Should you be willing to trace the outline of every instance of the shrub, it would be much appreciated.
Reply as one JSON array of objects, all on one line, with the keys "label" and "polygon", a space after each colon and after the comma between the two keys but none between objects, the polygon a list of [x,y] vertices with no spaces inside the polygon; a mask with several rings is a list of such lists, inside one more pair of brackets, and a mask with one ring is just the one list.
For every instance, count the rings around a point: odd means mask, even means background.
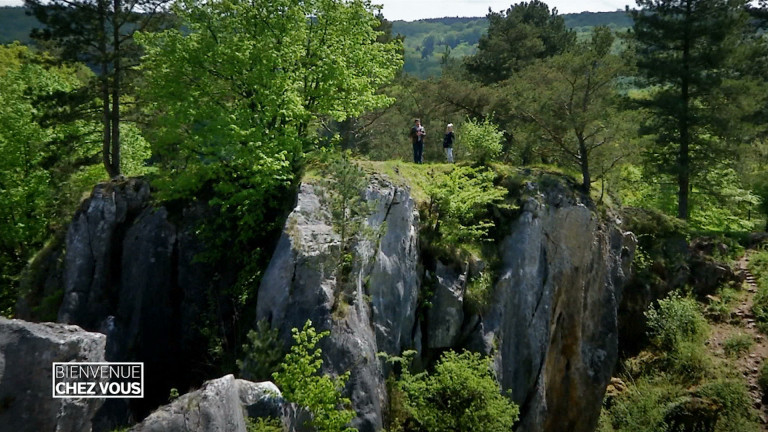
[{"label": "shrub", "polygon": [[682,393],[682,389],[674,386],[665,381],[641,379],[629,389],[616,397],[610,410],[611,426],[616,432],[656,432],[665,430],[664,422],[665,408],[668,401]]},{"label": "shrub", "polygon": [[665,299],[660,300],[655,308],[653,304],[646,313],[649,337],[656,347],[663,351],[677,351],[683,342],[702,343],[706,337],[707,331],[707,325],[697,303],[694,299],[680,297],[678,293],[673,292]]},{"label": "shrub", "polygon": [[248,332],[247,336],[249,343],[243,345],[244,360],[237,360],[237,365],[243,378],[251,380],[267,380],[278,367],[284,355],[284,347],[278,336],[278,329],[270,329],[269,323],[265,320],[260,320],[257,324],[257,328]]},{"label": "shrub", "polygon": [[349,376],[349,372],[335,378],[317,374],[322,365],[321,350],[316,346],[321,339],[329,334],[328,331],[317,333],[308,319],[301,331],[296,328],[292,328],[292,335],[295,342],[286,356],[278,371],[273,374],[275,384],[280,388],[285,399],[309,410],[312,416],[310,423],[318,432],[354,432],[354,429],[346,426],[355,416],[355,411],[347,408],[351,401],[340,394]]},{"label": "shrub", "polygon": [[437,173],[425,188],[429,201],[427,211],[427,219],[429,224],[440,236],[443,242],[447,244],[452,244],[477,241],[483,239],[493,225],[488,216],[489,205],[500,205],[507,193],[506,189],[494,186],[493,182],[495,174],[487,169],[477,169],[469,167],[457,167],[447,174]]},{"label": "shrub", "polygon": [[[404,396],[402,404],[408,419],[399,419],[405,424],[413,425],[415,429],[429,432],[446,431],[470,431],[505,432],[511,429],[519,414],[519,407],[501,393],[500,387],[491,368],[491,358],[465,351],[459,354],[449,350],[443,355],[431,374],[424,372],[412,376],[405,367],[397,386]],[[403,424],[394,424],[392,430],[401,430]]]},{"label": "shrub", "polygon": [[748,392],[744,381],[740,379],[730,378],[723,378],[704,384],[698,388],[697,393],[701,396],[711,399],[715,401],[723,406],[715,430],[717,432],[730,432],[734,431],[745,432],[756,432],[758,429],[757,417],[752,406],[752,402]]},{"label": "shrub", "polygon": [[487,117],[481,122],[469,118],[460,128],[459,133],[460,142],[469,158],[482,163],[488,162],[496,158],[502,151],[503,132],[499,131],[497,125],[493,123],[492,118]]},{"label": "shrub", "polygon": [[256,418],[246,417],[245,419],[247,432],[282,432],[284,429],[282,423],[279,419],[273,418]]},{"label": "shrub", "polygon": [[705,378],[712,369],[714,365],[712,359],[709,355],[704,345],[699,342],[682,341],[678,343],[675,349],[665,354],[664,369],[673,379],[682,383],[696,383]]}]

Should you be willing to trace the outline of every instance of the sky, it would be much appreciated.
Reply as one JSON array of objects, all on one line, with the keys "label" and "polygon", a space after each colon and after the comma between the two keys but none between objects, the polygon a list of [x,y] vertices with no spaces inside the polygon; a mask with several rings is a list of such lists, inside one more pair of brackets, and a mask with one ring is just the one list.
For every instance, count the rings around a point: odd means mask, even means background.
[{"label": "sky", "polygon": [[[495,11],[501,11],[522,0],[373,0],[373,4],[383,4],[383,15],[390,20],[402,20],[411,21],[426,18],[452,17],[456,16],[465,17],[478,17],[487,15],[489,7]],[[551,8],[556,8],[560,14],[588,11],[593,12],[623,10],[626,5],[635,6],[634,0],[542,0]],[[23,0],[0,0],[0,6],[22,6]]]}]

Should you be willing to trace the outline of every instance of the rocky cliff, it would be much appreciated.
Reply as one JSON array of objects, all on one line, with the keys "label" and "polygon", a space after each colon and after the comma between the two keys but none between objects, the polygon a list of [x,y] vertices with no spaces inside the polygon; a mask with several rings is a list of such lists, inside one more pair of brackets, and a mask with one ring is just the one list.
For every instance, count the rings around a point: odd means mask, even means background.
[{"label": "rocky cliff", "polygon": [[[464,304],[468,265],[458,271],[438,259],[431,270],[421,260],[419,244],[419,216],[409,190],[374,175],[365,194],[378,205],[366,222],[373,228],[384,227],[380,238],[356,246],[354,297],[341,316],[334,314],[338,281],[333,269],[333,251],[341,246],[315,186],[303,183],[297,202],[261,285],[258,301],[258,318],[268,320],[287,339],[291,327],[300,327],[308,317],[318,328],[332,330],[323,350],[328,373],[353,372],[348,387],[358,415],[354,426],[364,431],[380,430],[386,395],[384,390],[385,366],[374,357],[378,351],[398,356],[404,349],[414,349],[426,356],[427,349],[471,348],[493,356],[501,384],[523,408],[519,431],[593,431],[596,425],[602,397],[617,358],[617,309],[634,251],[634,236],[620,230],[619,220],[599,219],[591,203],[571,190],[555,186],[544,188],[534,182],[526,182],[522,210],[497,246],[502,263],[488,311],[481,315],[470,311]],[[436,282],[426,323],[420,322],[415,313],[420,286],[427,277]]]},{"label": "rocky cliff", "polygon": [[[398,355],[408,348],[417,351],[416,365],[427,365],[444,349],[471,349],[493,356],[499,382],[522,408],[518,431],[594,431],[604,391],[617,358],[617,308],[634,250],[634,237],[622,231],[619,219],[598,215],[594,205],[565,182],[538,182],[533,175],[512,193],[519,198],[520,210],[496,230],[495,249],[498,260],[489,303],[482,308],[472,307],[465,301],[468,280],[484,263],[457,262],[425,255],[417,205],[407,184],[395,182],[383,175],[371,175],[364,194],[372,209],[365,222],[372,234],[352,245],[353,263],[340,281],[338,262],[341,240],[316,183],[303,183],[261,282],[255,308],[256,321],[266,320],[286,344],[291,342],[290,330],[311,320],[316,328],[332,332],[322,345],[326,373],[352,372],[346,389],[358,414],[353,426],[363,431],[382,430],[388,399],[385,380],[390,371],[376,353]],[[64,292],[58,320],[107,334],[106,360],[146,362],[148,405],[133,412],[140,417],[167,397],[171,386],[182,390],[202,383],[201,363],[207,349],[196,322],[210,300],[210,293],[222,292],[233,280],[233,273],[195,262],[195,256],[204,248],[194,229],[206,212],[193,206],[174,213],[150,205],[148,185],[139,180],[99,185],[74,216],[61,249],[52,248],[39,262],[49,262],[55,277],[37,275],[38,292]],[[171,406],[163,410],[174,422],[178,411]]]}]

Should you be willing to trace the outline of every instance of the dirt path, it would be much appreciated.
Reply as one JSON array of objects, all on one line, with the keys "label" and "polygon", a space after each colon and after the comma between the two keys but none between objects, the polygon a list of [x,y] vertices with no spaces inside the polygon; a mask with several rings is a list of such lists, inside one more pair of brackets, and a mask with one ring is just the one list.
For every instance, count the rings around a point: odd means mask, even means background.
[{"label": "dirt path", "polygon": [[728,358],[724,348],[724,343],[731,338],[740,334],[745,334],[751,336],[754,343],[748,352],[740,355],[735,363],[741,373],[747,379],[749,393],[755,407],[760,414],[761,431],[768,432],[768,406],[762,402],[762,395],[758,383],[759,370],[764,360],[768,358],[768,338],[757,331],[755,320],[751,310],[754,298],[758,288],[755,278],[748,269],[749,251],[738,262],[739,271],[745,276],[746,289],[741,293],[741,297],[736,301],[736,305],[731,314],[730,323],[717,323],[712,325],[712,333],[707,343],[714,349],[715,354],[723,358]]}]

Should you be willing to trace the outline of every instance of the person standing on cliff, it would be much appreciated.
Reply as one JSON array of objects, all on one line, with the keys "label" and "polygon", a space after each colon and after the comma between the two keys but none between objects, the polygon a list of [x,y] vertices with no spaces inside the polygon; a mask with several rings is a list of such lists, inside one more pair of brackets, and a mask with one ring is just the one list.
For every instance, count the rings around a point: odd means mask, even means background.
[{"label": "person standing on cliff", "polygon": [[448,163],[454,163],[452,148],[454,139],[455,138],[453,130],[453,124],[449,123],[447,126],[443,141],[443,147],[445,152],[446,158]]},{"label": "person standing on cliff", "polygon": [[424,137],[426,134],[424,127],[420,125],[422,124],[418,118],[414,120],[414,125],[410,131],[410,137],[412,140],[413,147],[414,163],[421,164],[423,163]]}]

